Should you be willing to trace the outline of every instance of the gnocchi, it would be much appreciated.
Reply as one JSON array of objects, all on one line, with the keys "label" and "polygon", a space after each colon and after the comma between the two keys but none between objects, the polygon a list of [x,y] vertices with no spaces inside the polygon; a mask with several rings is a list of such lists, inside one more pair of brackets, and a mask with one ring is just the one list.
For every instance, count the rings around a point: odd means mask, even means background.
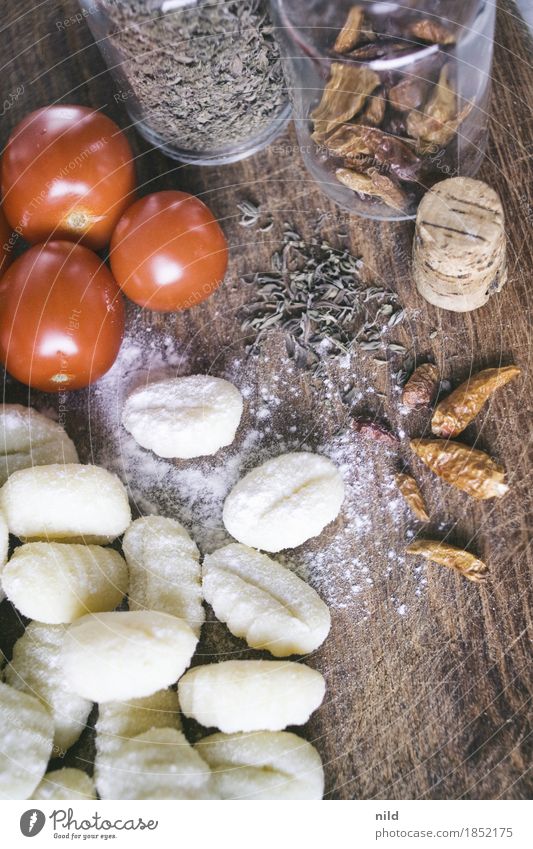
[{"label": "gnocchi", "polygon": [[262,730],[279,731],[290,725],[304,724],[313,712],[322,702],[325,690],[325,681],[320,673],[302,664],[288,661],[236,660],[195,667],[187,672],[179,681],[178,692],[182,712],[207,727],[215,727],[226,733]]},{"label": "gnocchi", "polygon": [[32,800],[96,800],[96,793],[94,782],[86,772],[75,768],[62,768],[47,773],[37,787],[32,796]]},{"label": "gnocchi", "polygon": [[114,550],[92,545],[35,542],[25,544],[15,550],[2,575],[2,586],[9,599],[24,616],[48,624],[69,623],[90,612],[99,612],[115,608],[128,591],[128,570],[125,560]]},{"label": "gnocchi", "polygon": [[52,750],[53,728],[52,718],[48,710],[37,698],[0,682],[0,799],[25,799],[29,798],[43,777]]},{"label": "gnocchi", "polygon": [[311,652],[323,642],[329,632],[331,621],[328,608],[313,589],[296,575],[267,556],[240,544],[231,544],[205,557],[202,568],[204,597],[212,607],[218,619],[226,623],[235,636],[244,638],[251,648],[265,649],[275,656],[280,657]]},{"label": "gnocchi", "polygon": [[104,769],[99,766],[98,791],[101,798],[126,800],[149,799],[168,799],[185,800],[213,798],[211,787],[211,771],[198,753],[189,743],[181,731],[174,728],[153,728],[128,740],[124,740],[120,748],[120,757],[113,760],[108,759]]},{"label": "gnocchi", "polygon": [[55,422],[33,409],[16,404],[3,404],[0,409],[0,485],[3,485],[12,473],[21,469],[53,463],[69,464],[79,462],[75,446],[61,425]]},{"label": "gnocchi", "polygon": [[155,727],[172,727],[181,731],[181,721],[178,697],[175,690],[165,689],[143,698],[130,700],[126,702],[109,702],[99,705],[98,712],[98,717],[95,728],[97,758],[99,762],[110,757],[117,757],[121,747],[125,739],[130,739]]},{"label": "gnocchi", "polygon": [[219,733],[213,734],[198,742],[195,748],[212,770],[214,791],[219,798],[226,800],[322,800],[324,789],[324,773],[321,759],[316,749],[309,743],[293,733],[267,731],[227,735]]},{"label": "gnocchi", "polygon": [[154,611],[122,611],[90,614],[79,619],[68,627],[62,654],[63,667],[67,683],[77,695],[96,702],[120,701],[148,696],[174,683],[183,673],[189,664],[198,640],[186,622],[168,614]]},{"label": "gnocchi", "polygon": [[31,621],[24,633],[15,643],[12,661],[6,668],[6,680],[13,687],[21,691],[36,696],[48,709],[52,718],[54,730],[54,757],[62,756],[80,736],[86,725],[92,706],[92,702],[73,693],[67,685],[61,664],[61,653],[65,639],[66,629],[62,626],[53,626]]},{"label": "gnocchi", "polygon": [[94,776],[99,795],[103,798],[113,798],[117,778],[114,767],[122,761],[122,748],[129,740],[154,728],[173,728],[181,732],[181,719],[177,693],[173,690],[168,689],[159,691],[148,697],[131,700],[127,703],[119,702],[109,702],[99,705],[96,726],[96,754],[94,768]]},{"label": "gnocchi", "polygon": [[124,532],[131,521],[131,514],[126,491],[119,478],[102,468],[92,465],[70,464],[51,464],[18,471],[11,475],[0,491],[0,507],[4,512],[10,532],[24,540],[61,540],[100,544],[111,541]]},{"label": "gnocchi", "polygon": [[232,443],[242,415],[243,399],[237,388],[225,380],[207,375],[195,375],[184,377],[167,379],[141,387],[133,392],[125,402],[121,423],[140,445],[162,457],[187,459],[216,453],[219,449]]},{"label": "gnocchi", "polygon": [[296,547],[318,534],[338,516],[344,497],[344,486],[342,478],[336,466],[327,457],[307,452],[294,452],[273,458],[252,470],[239,481],[226,498],[223,510],[223,521],[228,532],[240,543],[270,552]]},{"label": "gnocchi", "polygon": [[151,516],[135,520],[127,530],[123,542],[123,550],[128,564],[130,577],[129,606],[131,610],[146,609],[159,610],[185,620],[198,638],[205,616],[202,597],[198,548],[180,523],[172,519],[155,516]]}]

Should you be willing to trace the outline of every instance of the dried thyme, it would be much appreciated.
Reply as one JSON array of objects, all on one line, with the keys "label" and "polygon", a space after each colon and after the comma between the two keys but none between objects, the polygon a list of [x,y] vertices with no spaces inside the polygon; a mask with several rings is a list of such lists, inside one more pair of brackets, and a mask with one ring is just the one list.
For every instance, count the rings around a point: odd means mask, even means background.
[{"label": "dried thyme", "polygon": [[241,330],[252,339],[251,350],[257,352],[265,336],[275,330],[283,333],[288,355],[301,367],[316,370],[328,359],[351,352],[355,348],[363,352],[404,353],[405,347],[386,340],[387,331],[402,320],[405,314],[396,294],[381,287],[365,285],[361,277],[362,260],[343,248],[335,248],[318,235],[306,241],[288,223],[284,230],[281,247],[271,256],[271,270],[248,275],[243,278],[252,291],[249,302],[240,310]]}]

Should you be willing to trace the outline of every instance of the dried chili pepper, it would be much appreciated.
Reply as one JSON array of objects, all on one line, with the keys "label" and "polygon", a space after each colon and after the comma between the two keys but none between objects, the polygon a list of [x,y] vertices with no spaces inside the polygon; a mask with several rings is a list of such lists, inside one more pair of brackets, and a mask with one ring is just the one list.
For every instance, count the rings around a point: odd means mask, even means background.
[{"label": "dried chili pepper", "polygon": [[508,490],[508,486],[504,483],[505,473],[503,467],[496,463],[489,455],[482,451],[453,441],[422,439],[414,439],[410,444],[412,449],[423,462],[436,474],[446,482],[465,492],[476,499],[483,500],[495,497],[502,497]]},{"label": "dried chili pepper", "polygon": [[396,476],[396,481],[400,492],[412,511],[416,518],[423,522],[428,522],[430,518],[421,492],[417,483],[413,477],[405,473],[398,473]]},{"label": "dried chili pepper", "polygon": [[416,38],[433,44],[450,45],[455,44],[456,40],[455,34],[440,23],[436,21],[428,19],[422,19],[412,23],[409,28],[409,33]]},{"label": "dried chili pepper", "polygon": [[353,431],[364,437],[374,441],[383,443],[392,447],[397,447],[399,443],[398,437],[385,425],[370,419],[358,417],[351,419],[350,425]]},{"label": "dried chili pepper", "polygon": [[409,545],[406,549],[407,553],[417,555],[436,563],[453,569],[472,582],[482,582],[486,580],[488,573],[488,568],[485,563],[464,549],[460,549],[447,543],[435,540],[417,540]]},{"label": "dried chili pepper", "polygon": [[357,193],[374,197],[381,199],[386,205],[402,213],[406,203],[406,196],[402,191],[394,182],[384,175],[380,174],[375,168],[370,169],[367,173],[362,173],[344,168],[335,170],[336,179],[344,185]]},{"label": "dried chili pepper", "polygon": [[416,368],[405,385],[402,396],[402,405],[408,408],[415,409],[430,405],[436,394],[439,382],[439,373],[436,365],[429,363],[424,363]]},{"label": "dried chili pepper", "polygon": [[372,70],[342,63],[334,62],[331,68],[331,76],[324,89],[321,101],[311,115],[314,125],[313,139],[320,140],[338,126],[354,117],[363,107],[369,94],[380,84],[379,76]]},{"label": "dried chili pepper", "polygon": [[363,154],[372,156],[381,166],[386,167],[400,179],[405,180],[415,180],[422,166],[422,161],[408,143],[375,127],[370,127],[358,124],[344,124],[338,128],[324,143],[328,150],[346,160],[346,164],[349,165],[351,157]]},{"label": "dried chili pepper", "polygon": [[435,409],[431,424],[432,432],[436,435],[443,437],[454,437],[461,433],[479,413],[483,406],[495,391],[519,375],[522,371],[517,367],[513,365],[505,367],[486,369],[472,376],[455,389],[450,395],[439,403]]},{"label": "dried chili pepper", "polygon": [[348,14],[347,19],[335,42],[333,49],[336,53],[345,54],[357,46],[361,40],[370,41],[375,40],[376,36],[369,26],[364,24],[365,13],[363,8],[358,5],[354,5],[350,10]]}]

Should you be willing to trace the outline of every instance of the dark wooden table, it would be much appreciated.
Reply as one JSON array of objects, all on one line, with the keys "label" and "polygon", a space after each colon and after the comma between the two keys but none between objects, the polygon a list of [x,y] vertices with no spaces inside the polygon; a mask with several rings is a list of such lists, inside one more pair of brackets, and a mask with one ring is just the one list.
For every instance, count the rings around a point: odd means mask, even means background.
[{"label": "dark wooden table", "polygon": [[[229,374],[249,386],[247,419],[238,435],[242,445],[260,405],[268,407],[270,431],[263,432],[257,446],[239,456],[242,470],[284,446],[320,448],[343,426],[348,410],[331,387],[348,379],[364,392],[356,408],[383,417],[413,436],[427,428],[427,416],[401,418],[389,374],[362,356],[353,357],[348,369],[332,371],[326,384],[316,386],[306,374],[290,371],[281,340],[274,337],[259,360],[245,361],[236,311],[249,294],[240,274],[267,268],[287,221],[307,236],[321,219],[321,234],[334,242],[339,226],[347,227],[352,253],[363,256],[365,278],[396,290],[409,315],[394,337],[420,359],[434,357],[444,377],[456,382],[477,367],[514,362],[523,368],[523,377],[497,396],[464,437],[491,451],[507,468],[512,491],[500,502],[474,503],[414,465],[431,507],[432,531],[469,545],[491,564],[491,580],[480,588],[437,566],[422,570],[401,555],[411,523],[407,510],[394,520],[388,507],[392,496],[386,485],[395,461],[390,455],[354,441],[351,469],[366,468],[357,496],[371,523],[363,533],[351,528],[355,515],[342,518],[318,541],[294,554],[308,564],[309,578],[332,604],[333,628],[327,643],[308,661],[324,672],[329,686],[325,702],[304,731],[321,751],[327,774],[327,799],[528,798],[532,788],[532,557],[530,543],[532,509],[531,446],[532,381],[531,342],[533,238],[531,72],[531,40],[514,4],[505,2],[498,15],[490,144],[481,176],[498,190],[504,202],[509,240],[509,280],[503,292],[477,313],[457,314],[436,310],[416,295],[408,262],[413,231],[411,223],[381,225],[342,214],[321,194],[303,169],[291,129],[274,147],[245,162],[216,170],[181,166],[151,149],[129,128],[143,193],[171,186],[201,194],[224,224],[232,252],[228,281],[209,302],[179,317],[129,316],[140,327],[173,336],[176,348],[186,350],[187,370]],[[124,128],[130,125],[125,109],[113,98],[114,87],[84,22],[59,26],[78,10],[75,2],[22,3],[10,0],[4,4],[0,36],[3,97],[24,88],[3,115],[0,127],[2,145],[15,124],[31,109],[57,101],[78,102],[102,108]],[[105,416],[99,416],[98,388],[68,396],[65,420],[83,459],[104,462],[115,437]],[[211,620],[204,630],[200,660],[251,654]],[[238,201],[251,198],[275,219],[268,234],[239,227]],[[3,646],[7,656],[22,625],[6,601],[2,606]],[[53,409],[55,402],[8,381],[6,398]],[[91,730],[67,756],[66,762],[91,768]],[[358,595],[345,581],[351,561],[363,587]],[[344,532],[345,548],[336,555],[335,536]],[[385,395],[382,400],[368,392],[369,385]],[[321,545],[330,553],[320,559]]]}]

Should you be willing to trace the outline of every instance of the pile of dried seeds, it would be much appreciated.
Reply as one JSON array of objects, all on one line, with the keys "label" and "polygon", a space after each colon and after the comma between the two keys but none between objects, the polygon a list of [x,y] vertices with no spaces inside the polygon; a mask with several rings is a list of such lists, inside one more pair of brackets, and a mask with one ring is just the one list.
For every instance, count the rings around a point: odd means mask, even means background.
[{"label": "pile of dried seeds", "polygon": [[404,354],[406,348],[389,340],[386,333],[401,322],[405,313],[395,293],[379,286],[366,286],[361,277],[362,260],[345,248],[336,248],[317,235],[307,240],[286,223],[280,248],[271,256],[271,270],[254,273],[242,279],[254,289],[249,301],[240,311],[241,329],[252,338],[251,351],[257,351],[266,335],[275,330],[283,332],[288,355],[300,367],[316,371],[328,360],[356,349],[371,355]]}]

